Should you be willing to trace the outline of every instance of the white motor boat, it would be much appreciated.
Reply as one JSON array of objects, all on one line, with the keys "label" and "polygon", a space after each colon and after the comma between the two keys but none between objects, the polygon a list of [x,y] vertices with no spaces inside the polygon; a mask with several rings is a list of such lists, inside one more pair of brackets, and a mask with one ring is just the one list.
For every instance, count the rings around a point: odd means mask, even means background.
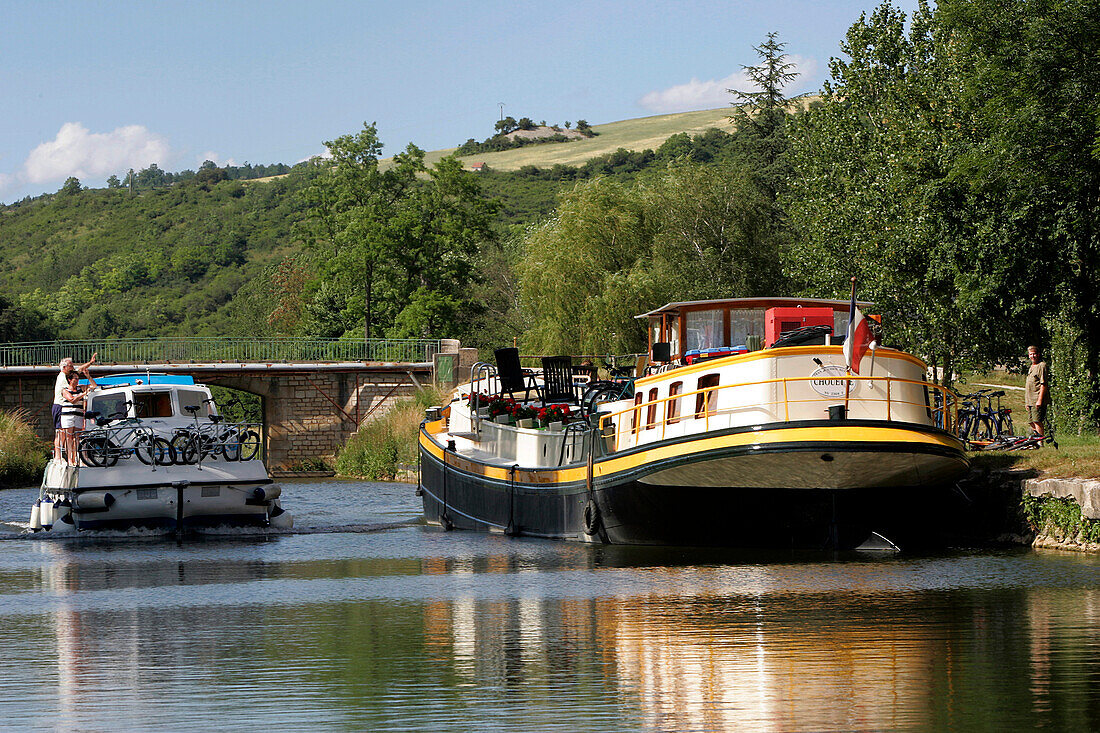
[{"label": "white motor boat", "polygon": [[289,527],[293,521],[280,505],[281,486],[272,480],[261,457],[260,425],[223,421],[209,389],[188,376],[144,373],[118,375],[97,379],[99,387],[88,396],[86,427],[79,437],[76,465],[63,458],[53,458],[46,468],[39,497],[32,508],[31,529],[35,531],[118,529],[138,527],[179,531],[192,528],[222,526]]}]

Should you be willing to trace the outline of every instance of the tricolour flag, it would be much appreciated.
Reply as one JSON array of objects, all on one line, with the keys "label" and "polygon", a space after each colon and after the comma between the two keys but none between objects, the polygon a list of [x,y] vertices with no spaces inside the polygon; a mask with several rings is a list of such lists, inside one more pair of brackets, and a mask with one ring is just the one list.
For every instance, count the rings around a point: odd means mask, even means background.
[{"label": "tricolour flag", "polygon": [[843,347],[843,352],[846,362],[846,367],[851,373],[859,374],[859,366],[860,362],[873,340],[869,322],[856,305],[855,297],[853,293],[850,309],[850,314],[847,332]]}]

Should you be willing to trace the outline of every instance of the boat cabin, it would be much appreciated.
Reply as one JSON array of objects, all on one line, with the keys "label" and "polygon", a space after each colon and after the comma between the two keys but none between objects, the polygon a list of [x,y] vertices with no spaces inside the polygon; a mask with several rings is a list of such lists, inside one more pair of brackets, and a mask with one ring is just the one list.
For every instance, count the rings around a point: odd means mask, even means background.
[{"label": "boat cabin", "polygon": [[[840,343],[847,330],[851,301],[805,298],[772,297],[768,298],[740,298],[670,303],[635,318],[648,320],[648,338],[649,352],[654,362],[691,362],[697,359],[755,351],[775,343],[783,334],[807,326],[827,325],[831,327],[831,336],[824,343]],[[869,308],[870,302],[856,302],[861,309]]]},{"label": "boat cabin", "polygon": [[[115,420],[124,417],[159,420],[191,422],[193,412],[204,422],[209,416],[218,414],[208,387],[195,383],[191,376],[140,373],[108,376],[96,379],[100,389],[92,393],[89,399],[87,410]],[[197,407],[198,411],[188,411],[189,407]],[[87,380],[81,380],[81,384],[87,384]]]}]

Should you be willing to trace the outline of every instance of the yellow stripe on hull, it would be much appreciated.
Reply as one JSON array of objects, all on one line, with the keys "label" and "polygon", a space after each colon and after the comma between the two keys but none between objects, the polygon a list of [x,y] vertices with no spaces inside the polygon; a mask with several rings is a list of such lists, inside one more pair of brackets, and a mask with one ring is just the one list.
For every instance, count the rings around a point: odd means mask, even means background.
[{"label": "yellow stripe on hull", "polygon": [[[596,459],[593,469],[594,480],[614,482],[619,475],[635,474],[639,480],[656,485],[677,485],[806,488],[853,488],[859,486],[923,485],[949,479],[965,470],[967,463],[961,442],[944,433],[930,429],[867,425],[816,425],[755,430],[713,435],[637,449]],[[525,484],[556,484],[586,481],[586,466],[576,465],[560,468],[517,468],[514,481]],[[446,463],[458,470],[500,481],[512,479],[510,467],[491,464],[446,451]],[[444,461],[444,449],[430,436],[441,431],[441,423],[429,423],[420,437],[421,449]],[[658,468],[659,464],[669,464],[667,469]]]}]

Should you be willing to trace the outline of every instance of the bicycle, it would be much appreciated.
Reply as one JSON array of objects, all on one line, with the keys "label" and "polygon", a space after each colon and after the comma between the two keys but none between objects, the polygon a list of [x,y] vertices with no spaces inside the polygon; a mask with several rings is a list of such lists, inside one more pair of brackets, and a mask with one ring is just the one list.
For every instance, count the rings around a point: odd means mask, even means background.
[{"label": "bicycle", "polygon": [[125,413],[115,413],[102,417],[95,413],[89,413],[99,427],[83,432],[76,451],[84,465],[95,467],[110,467],[116,465],[120,458],[128,458],[132,455],[146,465],[169,465],[174,459],[172,447],[169,442],[157,434],[153,429],[143,425],[140,418],[127,417]]}]

